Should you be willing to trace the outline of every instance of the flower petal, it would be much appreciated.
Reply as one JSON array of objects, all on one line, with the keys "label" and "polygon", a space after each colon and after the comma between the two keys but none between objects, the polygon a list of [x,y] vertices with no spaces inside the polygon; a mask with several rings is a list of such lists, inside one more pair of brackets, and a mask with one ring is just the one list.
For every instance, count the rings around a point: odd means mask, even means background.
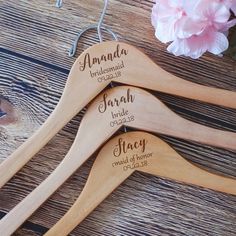
[{"label": "flower petal", "polygon": [[232,2],[231,9],[233,12],[235,16],[236,14],[236,2],[235,0],[233,4]]},{"label": "flower petal", "polygon": [[212,2],[212,14],[214,14],[214,21],[218,23],[226,23],[228,20],[230,16],[230,12],[228,8],[223,4],[221,3],[222,4],[218,3],[220,4],[215,3],[213,4]]},{"label": "flower petal", "polygon": [[172,53],[176,56],[187,55],[189,54],[189,48],[187,44],[186,45],[186,40],[184,39],[176,39],[167,47],[167,51],[171,52]]},{"label": "flower petal", "polygon": [[174,23],[171,19],[169,22],[165,23],[160,22],[158,23],[156,28],[155,35],[161,42],[166,43],[167,43],[174,40],[176,38],[174,30]]},{"label": "flower petal", "polygon": [[226,50],[227,50],[227,49],[229,45],[229,43],[227,37],[226,38],[225,34],[219,32],[215,32],[211,34],[212,38],[212,41],[210,45],[209,46],[208,51],[216,55],[220,54]]},{"label": "flower petal", "polygon": [[181,18],[177,23],[176,21],[175,31],[178,38],[187,38],[192,36],[193,35],[197,35],[201,33],[202,33],[206,26],[206,25],[205,21],[196,21],[192,19],[191,18],[186,16],[186,17]]}]

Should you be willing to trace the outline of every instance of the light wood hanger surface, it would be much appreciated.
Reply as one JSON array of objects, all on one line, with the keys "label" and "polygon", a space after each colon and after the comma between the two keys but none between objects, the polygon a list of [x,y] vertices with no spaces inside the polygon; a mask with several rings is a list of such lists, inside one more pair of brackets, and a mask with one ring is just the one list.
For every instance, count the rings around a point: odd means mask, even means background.
[{"label": "light wood hanger surface", "polygon": [[[73,144],[71,148],[64,159],[50,176],[43,182],[12,210],[0,221],[0,235],[6,236],[11,234],[55,191],[107,140],[120,128],[124,125],[135,128],[181,138],[219,147],[236,150],[236,133],[214,129],[186,120],[173,112],[154,96],[143,90],[135,87],[125,86],[119,86],[108,90],[97,97],[90,106],[85,115]],[[91,136],[91,129],[93,133]]]},{"label": "light wood hanger surface", "polygon": [[0,188],[10,179],[56,134],[86,105],[108,85],[112,81],[114,81],[167,93],[232,108],[236,108],[236,93],[231,91],[203,86],[179,78],[167,72],[154,63],[150,58],[134,47],[122,42],[110,41],[95,45],[85,50],[75,62],[71,70],[61,98],[58,104],[52,113],[36,133],[24,143],[0,165]]},{"label": "light wood hanger surface", "polygon": [[73,205],[68,211],[44,236],[66,236],[94,210],[102,201],[136,170],[158,176],[163,177],[182,182],[196,185],[227,193],[236,195],[236,179],[232,179],[213,174],[197,167],[187,161],[166,143],[155,136],[144,132],[130,132],[118,136],[106,143],[99,153],[93,165],[86,183],[80,195]]}]

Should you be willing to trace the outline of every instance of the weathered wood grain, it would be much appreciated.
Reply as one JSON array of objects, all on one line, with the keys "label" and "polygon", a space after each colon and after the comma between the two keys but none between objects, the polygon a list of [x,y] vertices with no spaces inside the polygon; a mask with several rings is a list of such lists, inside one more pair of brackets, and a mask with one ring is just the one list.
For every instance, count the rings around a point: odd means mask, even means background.
[{"label": "weathered wood grain", "polygon": [[18,231],[15,235],[16,236],[23,236],[28,235],[35,236],[39,236],[40,234],[31,230],[22,229]]},{"label": "weathered wood grain", "polygon": [[1,135],[0,142],[1,146],[0,155],[0,160],[8,155],[34,132],[45,119],[57,103],[65,81],[67,76],[66,74],[56,71],[50,70],[34,63],[31,63],[27,60],[23,60],[19,63],[20,59],[1,53],[0,81],[1,103],[0,107],[2,111],[6,113],[1,119],[0,130],[1,128]]},{"label": "weathered wood grain", "polygon": [[[99,15],[102,1],[74,1],[70,0],[65,1],[62,9],[54,8],[54,1],[25,1],[1,0],[0,5],[0,92],[2,104],[9,102],[12,106],[16,119],[11,120],[10,124],[0,124],[0,159],[6,158],[11,152],[36,130],[54,108],[61,94],[68,72],[75,58],[68,58],[66,52],[78,31],[87,24],[94,23]],[[234,236],[236,231],[236,197],[182,184],[139,173],[135,173],[110,196],[74,231],[71,235],[128,235],[207,235]],[[150,24],[150,11],[153,1],[112,0],[110,3],[105,23],[117,32],[122,39],[141,48],[159,64],[167,70],[188,80],[236,91],[236,79],[235,62],[226,57],[220,58],[210,55],[204,56],[201,60],[195,61],[184,58],[173,57],[165,51],[165,46],[156,41],[153,35],[153,30]],[[65,127],[25,168],[0,191],[0,211],[8,211],[41,182],[60,162],[72,143],[82,116],[83,111]],[[236,131],[236,111],[159,93],[154,93],[173,110],[186,118],[209,126],[227,130]],[[72,204],[80,193],[92,163],[92,158],[69,180],[30,218],[31,222],[48,228],[60,218]],[[173,138],[161,136],[186,158],[203,167],[228,176],[236,177],[236,152],[204,146]],[[92,32],[84,37],[79,53],[86,47],[96,41]],[[33,235],[32,231],[19,231],[14,235]]]}]

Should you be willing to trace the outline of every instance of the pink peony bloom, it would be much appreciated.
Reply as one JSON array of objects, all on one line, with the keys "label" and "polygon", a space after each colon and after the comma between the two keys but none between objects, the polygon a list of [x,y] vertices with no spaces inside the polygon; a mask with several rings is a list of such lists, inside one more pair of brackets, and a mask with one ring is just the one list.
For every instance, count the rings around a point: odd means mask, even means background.
[{"label": "pink peony bloom", "polygon": [[155,35],[163,43],[172,42],[167,49],[170,52],[177,56],[182,55],[188,56],[192,58],[199,58],[204,52],[208,51],[214,54],[219,55],[228,48],[228,40],[226,36],[228,29],[236,24],[236,19],[229,21],[230,15],[230,9],[236,0],[164,0],[157,0],[152,12],[152,23],[156,30]]}]

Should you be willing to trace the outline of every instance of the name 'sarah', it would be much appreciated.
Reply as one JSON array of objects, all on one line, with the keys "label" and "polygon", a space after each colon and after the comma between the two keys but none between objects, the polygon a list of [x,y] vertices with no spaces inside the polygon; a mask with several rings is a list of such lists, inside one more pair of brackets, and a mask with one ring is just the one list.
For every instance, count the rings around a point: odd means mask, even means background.
[{"label": "name 'sarah'", "polygon": [[133,103],[135,99],[135,95],[132,95],[130,91],[130,89],[127,89],[126,95],[118,98],[108,99],[108,97],[107,93],[105,93],[103,94],[103,98],[98,107],[98,109],[100,113],[104,113],[107,109],[109,107],[114,107],[114,106],[118,107],[122,104],[129,103]]}]

